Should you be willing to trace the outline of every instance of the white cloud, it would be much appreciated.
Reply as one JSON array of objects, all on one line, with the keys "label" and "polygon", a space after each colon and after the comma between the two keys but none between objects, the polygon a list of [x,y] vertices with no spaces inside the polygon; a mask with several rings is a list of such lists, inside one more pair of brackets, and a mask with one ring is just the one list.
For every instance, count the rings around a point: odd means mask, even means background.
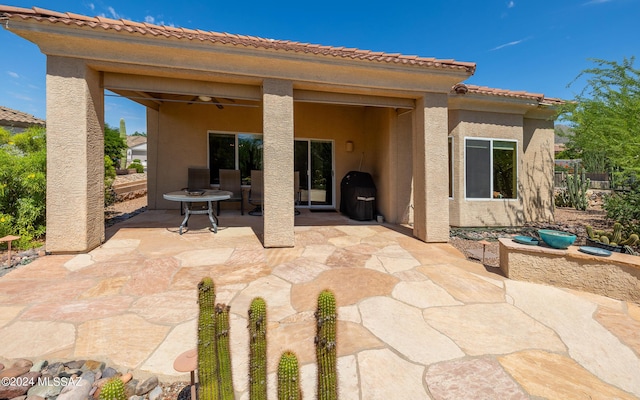
[{"label": "white cloud", "polygon": [[152,16],[148,15],[147,17],[146,15],[144,19],[146,23],[154,24],[155,20],[156,19]]},{"label": "white cloud", "polygon": [[110,14],[113,19],[117,19],[121,18],[119,16],[113,7],[110,6],[107,8]]},{"label": "white cloud", "polygon": [[511,8],[515,7],[515,2],[513,1],[509,1],[507,5],[508,8]]},{"label": "white cloud", "polygon": [[19,74],[12,71],[7,71],[8,75],[9,75],[13,78],[17,78],[16,79],[20,77]]},{"label": "white cloud", "polygon": [[89,3],[88,6],[93,12],[95,9],[95,5],[93,3]]},{"label": "white cloud", "polygon": [[522,39],[506,43],[490,49],[490,51],[494,51],[499,50],[504,48],[518,45],[530,39],[531,38],[524,38],[526,39]]}]

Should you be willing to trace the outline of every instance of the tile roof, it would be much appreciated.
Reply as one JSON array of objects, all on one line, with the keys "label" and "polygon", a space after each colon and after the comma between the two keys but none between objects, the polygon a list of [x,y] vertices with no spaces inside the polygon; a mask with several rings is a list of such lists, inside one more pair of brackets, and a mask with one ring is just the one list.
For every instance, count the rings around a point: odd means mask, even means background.
[{"label": "tile roof", "polygon": [[6,107],[0,105],[0,125],[8,126],[12,126],[25,127],[32,125],[45,125],[45,121],[41,119],[35,117],[29,114]]},{"label": "tile roof", "polygon": [[47,21],[51,23],[60,23],[95,29],[113,30],[133,34],[148,35],[194,41],[205,41],[225,45],[250,47],[290,52],[345,58],[375,62],[408,65],[433,69],[448,69],[466,72],[471,75],[475,72],[476,64],[471,62],[462,62],[449,59],[440,59],[380,52],[351,48],[327,46],[283,40],[278,40],[233,34],[156,25],[147,23],[141,23],[122,19],[118,20],[102,17],[91,17],[70,13],[62,13],[35,7],[30,9],[0,5],[0,18]]},{"label": "tile roof", "polygon": [[128,147],[130,148],[134,147],[147,143],[147,137],[145,136],[135,136],[131,135],[126,137],[126,142]]},{"label": "tile roof", "polygon": [[544,94],[525,92],[527,91],[517,91],[502,89],[492,88],[484,86],[472,85],[462,83],[458,83],[452,89],[452,93],[459,94],[464,94],[469,93],[482,95],[504,97],[520,99],[528,99],[535,100],[542,104],[551,105],[559,105],[564,103],[563,100],[555,98],[546,98]]}]

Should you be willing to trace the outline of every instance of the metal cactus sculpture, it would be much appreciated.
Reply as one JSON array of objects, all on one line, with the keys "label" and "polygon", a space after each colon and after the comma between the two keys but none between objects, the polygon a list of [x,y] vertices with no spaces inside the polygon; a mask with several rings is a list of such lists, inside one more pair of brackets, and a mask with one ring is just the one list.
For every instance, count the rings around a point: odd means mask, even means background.
[{"label": "metal cactus sculpture", "polygon": [[[229,306],[222,304],[215,305],[216,294],[213,280],[209,277],[204,277],[198,285],[198,302],[199,306],[198,329],[198,375],[199,381],[198,400],[225,400],[234,399],[234,394],[230,346]],[[336,400],[338,392],[337,382],[336,329],[337,317],[335,296],[330,290],[324,290],[318,297],[316,316],[316,333],[315,340],[318,369],[318,383],[317,387],[319,400]],[[249,400],[267,400],[267,384],[266,301],[260,297],[253,299],[249,311]],[[302,398],[301,386],[297,356],[289,351],[282,354],[278,367],[278,400],[298,400]]]},{"label": "metal cactus sculpture", "polygon": [[336,312],[336,303],[334,293],[328,290],[324,290],[318,296],[316,316],[316,332],[315,341],[318,372],[317,377],[317,396],[318,400],[336,400],[338,396],[337,383],[336,334],[337,313]]},{"label": "metal cactus sculpture", "polygon": [[215,318],[215,289],[213,281],[210,277],[204,277],[198,285],[198,299],[199,307],[198,330],[198,341],[197,345],[198,353],[198,377],[199,381],[198,400],[220,400],[220,386],[217,356],[217,340]]},{"label": "metal cactus sculpture", "polygon": [[230,326],[229,319],[229,313],[230,307],[224,304],[217,304],[215,308],[216,343],[218,368],[220,380],[220,398],[223,400],[230,400],[234,399],[234,392],[232,376],[232,370],[229,339]]},{"label": "metal cactus sculpture", "polygon": [[295,353],[288,351],[282,354],[279,362],[277,375],[278,385],[278,400],[301,400],[302,394],[300,383],[298,361]]},{"label": "metal cactus sculpture", "polygon": [[253,299],[248,311],[249,323],[249,388],[250,400],[267,400],[267,368],[266,321],[266,301],[259,297]]}]

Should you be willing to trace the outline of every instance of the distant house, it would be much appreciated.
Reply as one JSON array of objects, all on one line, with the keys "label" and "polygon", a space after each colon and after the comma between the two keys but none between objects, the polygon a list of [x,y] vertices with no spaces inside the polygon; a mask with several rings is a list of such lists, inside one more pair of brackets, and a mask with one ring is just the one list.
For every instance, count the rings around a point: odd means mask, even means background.
[{"label": "distant house", "polygon": [[135,160],[140,160],[140,162],[146,169],[147,165],[147,136],[127,136],[126,140],[127,144],[127,165],[131,164]]},{"label": "distant house", "polygon": [[0,127],[8,130],[13,134],[19,133],[24,131],[31,126],[45,126],[45,121],[29,114],[6,107],[0,105]]}]

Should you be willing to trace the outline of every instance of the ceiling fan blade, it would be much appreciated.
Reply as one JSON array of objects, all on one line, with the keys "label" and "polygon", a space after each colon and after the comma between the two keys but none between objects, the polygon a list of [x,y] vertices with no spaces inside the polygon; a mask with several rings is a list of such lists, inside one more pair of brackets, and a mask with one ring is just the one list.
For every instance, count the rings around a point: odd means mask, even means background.
[{"label": "ceiling fan blade", "polygon": [[223,105],[222,105],[216,97],[212,97],[212,100],[214,104],[215,104],[218,109],[224,109]]}]

